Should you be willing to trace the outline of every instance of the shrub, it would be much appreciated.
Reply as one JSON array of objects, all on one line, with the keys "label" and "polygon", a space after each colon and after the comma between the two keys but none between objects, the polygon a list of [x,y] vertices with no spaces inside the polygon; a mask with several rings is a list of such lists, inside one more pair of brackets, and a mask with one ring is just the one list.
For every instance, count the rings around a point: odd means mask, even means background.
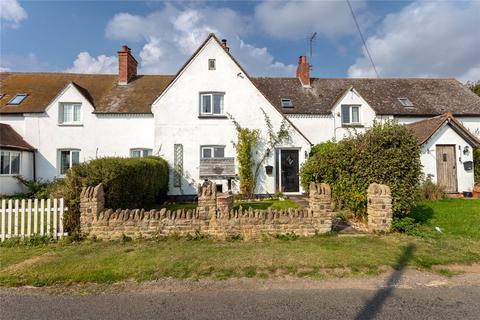
[{"label": "shrub", "polygon": [[367,194],[367,188],[372,183],[379,183],[388,185],[392,191],[393,207],[394,215],[399,216],[406,215],[415,205],[418,195],[418,190],[421,174],[420,151],[416,139],[408,128],[395,122],[388,122],[384,124],[376,124],[366,132],[349,137],[337,143],[327,142],[316,148],[313,156],[308,159],[301,170],[301,179],[303,187],[307,190],[311,181],[331,183],[332,189],[332,197],[337,209],[348,209],[358,216],[366,214]]},{"label": "shrub", "polygon": [[417,228],[418,224],[414,218],[408,217],[404,217],[400,218],[396,218],[392,220],[392,224],[391,227],[393,231],[415,235],[417,232]]},{"label": "shrub", "polygon": [[64,179],[56,181],[55,186],[49,196],[54,197],[63,197],[69,209],[64,219],[66,230],[71,232],[77,229],[79,224],[79,215],[80,193],[84,186],[95,186],[102,182],[105,193],[105,207],[110,208],[147,208],[164,201],[168,188],[168,166],[165,160],[159,157],[129,158],[109,157],[94,160],[74,166],[68,171]]},{"label": "shrub", "polygon": [[480,184],[480,148],[475,148],[473,151],[474,164],[475,166],[474,171],[475,183]]},{"label": "shrub", "polygon": [[420,194],[423,200],[437,200],[444,199],[448,196],[447,195],[445,191],[445,187],[437,184],[432,181],[431,178],[427,178],[423,183],[420,188]]}]

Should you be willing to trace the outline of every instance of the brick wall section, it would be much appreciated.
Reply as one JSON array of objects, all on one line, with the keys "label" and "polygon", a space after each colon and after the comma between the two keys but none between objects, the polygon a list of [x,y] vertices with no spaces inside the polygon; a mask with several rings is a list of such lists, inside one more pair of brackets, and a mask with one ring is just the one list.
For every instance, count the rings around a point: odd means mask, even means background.
[{"label": "brick wall section", "polygon": [[234,199],[233,194],[229,192],[225,193],[222,193],[217,195],[216,204],[216,208],[221,212],[229,212],[233,209]]},{"label": "brick wall section", "polygon": [[224,239],[234,236],[240,236],[246,240],[258,239],[265,235],[284,234],[292,232],[300,236],[312,236],[318,233],[324,233],[331,230],[331,220],[332,213],[330,201],[330,187],[325,184],[314,184],[314,189],[310,194],[312,202],[310,208],[305,208],[282,210],[232,210],[218,210],[216,203],[216,187],[214,183],[207,183],[199,187],[199,201],[198,208],[194,210],[180,210],[172,211],[164,209],[146,211],[142,209],[122,210],[103,209],[103,190],[102,186],[83,188],[81,203],[81,230],[83,234],[93,236],[102,239],[118,239],[125,235],[135,238],[143,237],[148,238],[173,235],[185,236],[196,231],[213,236],[218,239]]},{"label": "brick wall section", "polygon": [[374,183],[372,183],[369,187],[367,191],[368,202],[367,206],[368,222],[368,232],[380,232],[389,231],[391,226],[392,218],[393,215],[392,210],[392,202],[391,191],[388,186]]}]

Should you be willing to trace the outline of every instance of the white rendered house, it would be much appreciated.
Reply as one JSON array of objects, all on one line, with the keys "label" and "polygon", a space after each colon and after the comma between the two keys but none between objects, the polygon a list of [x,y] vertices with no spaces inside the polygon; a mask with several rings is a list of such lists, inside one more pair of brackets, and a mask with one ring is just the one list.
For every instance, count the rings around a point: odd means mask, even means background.
[{"label": "white rendered house", "polygon": [[[473,187],[473,169],[463,163],[471,161],[472,148],[478,146],[480,134],[480,98],[454,79],[327,79],[310,77],[310,68],[304,56],[300,57],[296,77],[286,78],[251,77],[234,58],[225,41],[220,42],[212,33],[179,71],[176,75],[137,75],[137,62],[126,45],[119,52],[119,75],[97,75],[54,73],[0,73],[0,123],[7,125],[31,146],[30,156],[21,156],[20,162],[36,174],[16,173],[30,179],[50,180],[62,176],[68,168],[76,163],[106,156],[129,156],[161,155],[171,166],[169,194],[178,197],[195,195],[197,184],[208,178],[216,181],[222,190],[238,190],[238,167],[234,145],[237,140],[235,122],[242,127],[261,130],[262,142],[254,154],[257,158],[267,154],[265,162],[261,167],[256,194],[272,194],[278,191],[289,193],[302,193],[297,172],[308,156],[311,145],[330,140],[339,140],[349,134],[368,129],[376,121],[395,120],[405,124],[420,123],[420,127],[429,124],[428,119],[450,112],[450,119],[427,141],[422,143],[422,161],[425,173],[437,181],[439,163],[437,158],[451,151],[436,146],[453,145],[456,153],[454,165],[456,174],[447,179],[456,181],[450,192],[467,191]],[[266,141],[268,134],[266,119],[270,120],[273,131],[278,130],[282,124],[289,129],[289,138],[271,150],[267,150]],[[22,191],[20,185],[2,173],[0,179],[2,194]]]}]

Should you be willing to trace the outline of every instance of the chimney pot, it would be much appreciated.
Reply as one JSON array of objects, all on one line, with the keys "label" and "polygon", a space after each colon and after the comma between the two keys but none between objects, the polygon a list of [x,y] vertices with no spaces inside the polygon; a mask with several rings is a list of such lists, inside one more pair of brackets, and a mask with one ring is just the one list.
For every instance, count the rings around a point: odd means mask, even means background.
[{"label": "chimney pot", "polygon": [[227,41],[226,39],[222,39],[221,42],[222,46],[226,52],[229,52],[229,47],[227,45]]},{"label": "chimney pot", "polygon": [[299,60],[296,73],[297,78],[298,78],[304,87],[310,87],[310,65],[308,64],[306,56],[303,55],[299,57]]},{"label": "chimney pot", "polygon": [[119,70],[118,81],[119,84],[124,85],[128,84],[137,74],[137,64],[138,64],[136,60],[131,53],[131,49],[127,45],[123,45],[118,53]]}]

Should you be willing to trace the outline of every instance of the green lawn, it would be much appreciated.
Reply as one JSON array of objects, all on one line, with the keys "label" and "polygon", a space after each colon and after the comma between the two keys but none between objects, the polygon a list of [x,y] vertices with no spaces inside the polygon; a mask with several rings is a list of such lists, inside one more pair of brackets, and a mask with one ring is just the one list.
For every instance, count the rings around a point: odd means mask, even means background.
[{"label": "green lawn", "polygon": [[[10,247],[0,247],[0,286],[49,285],[58,283],[89,282],[108,283],[130,279],[139,281],[160,279],[169,277],[197,279],[202,278],[225,279],[231,277],[254,277],[291,276],[321,278],[377,274],[386,268],[406,264],[414,267],[423,268],[454,263],[466,264],[480,261],[480,241],[478,230],[480,215],[480,200],[464,200],[459,199],[423,203],[414,211],[414,216],[427,219],[421,227],[422,237],[401,234],[353,236],[325,235],[288,241],[270,238],[260,242],[218,242],[210,240],[192,241],[171,239],[154,241],[113,242],[103,241],[85,241],[78,243],[61,242],[37,247],[20,246]],[[434,226],[439,226],[443,233],[434,232]]]}]

